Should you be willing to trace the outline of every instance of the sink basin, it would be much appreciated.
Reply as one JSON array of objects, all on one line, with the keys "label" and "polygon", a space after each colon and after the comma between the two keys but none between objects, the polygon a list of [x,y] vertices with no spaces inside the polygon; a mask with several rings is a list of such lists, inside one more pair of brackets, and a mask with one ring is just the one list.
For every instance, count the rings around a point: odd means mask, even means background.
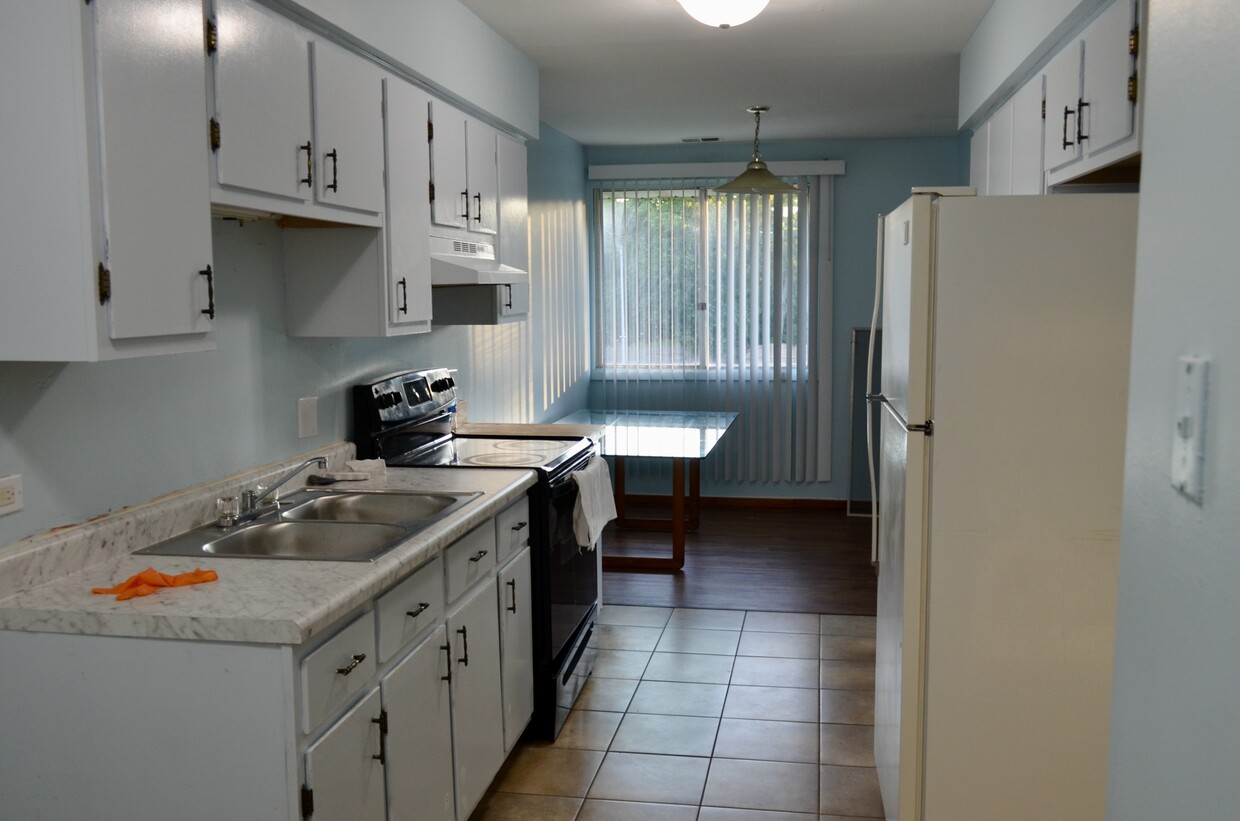
[{"label": "sink basin", "polygon": [[306,492],[311,498],[294,506],[280,515],[286,521],[343,522],[355,523],[385,523],[411,525],[425,525],[447,514],[479,494],[475,493],[399,492]]},{"label": "sink basin", "polygon": [[203,553],[224,557],[246,557],[348,561],[368,561],[400,543],[409,535],[407,529],[395,525],[381,524],[274,522],[245,527],[203,546]]}]

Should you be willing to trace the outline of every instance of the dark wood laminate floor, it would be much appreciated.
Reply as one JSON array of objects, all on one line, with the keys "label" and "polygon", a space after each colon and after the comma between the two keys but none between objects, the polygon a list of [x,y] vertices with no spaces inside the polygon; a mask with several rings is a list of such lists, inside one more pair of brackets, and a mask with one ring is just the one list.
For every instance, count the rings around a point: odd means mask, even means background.
[{"label": "dark wood laminate floor", "polygon": [[[685,569],[675,573],[604,571],[602,598],[605,604],[615,604],[875,616],[876,578],[870,565],[869,518],[847,517],[842,510],[734,508],[703,508],[700,529],[687,535]],[[604,555],[645,554],[670,551],[670,533],[655,531],[618,530],[612,523],[604,533]]]}]

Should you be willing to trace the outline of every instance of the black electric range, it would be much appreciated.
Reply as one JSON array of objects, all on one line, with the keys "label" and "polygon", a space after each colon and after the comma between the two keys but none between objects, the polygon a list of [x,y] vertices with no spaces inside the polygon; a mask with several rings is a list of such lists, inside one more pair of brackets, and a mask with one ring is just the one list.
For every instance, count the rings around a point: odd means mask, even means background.
[{"label": "black electric range", "polygon": [[455,380],[445,368],[396,372],[353,387],[353,430],[359,458],[383,458],[388,467],[524,468],[534,470],[539,479],[529,492],[534,651],[534,715],[527,733],[539,739],[554,739],[592,671],[595,652],[588,644],[595,627],[599,598],[598,552],[577,546],[572,519],[578,490],[571,473],[583,467],[596,452],[589,439],[577,437],[488,437],[455,435],[452,430],[457,398]]}]

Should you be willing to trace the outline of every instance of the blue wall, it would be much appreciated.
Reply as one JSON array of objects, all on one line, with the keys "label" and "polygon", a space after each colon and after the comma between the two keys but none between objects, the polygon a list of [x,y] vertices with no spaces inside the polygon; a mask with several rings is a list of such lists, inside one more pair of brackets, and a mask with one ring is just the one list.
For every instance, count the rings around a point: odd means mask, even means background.
[{"label": "blue wall", "polygon": [[[847,173],[836,178],[833,225],[835,246],[832,336],[832,480],[825,482],[798,484],[760,483],[714,483],[703,474],[704,495],[833,499],[848,497],[850,348],[852,327],[869,327],[873,305],[877,216],[901,204],[913,186],[968,184],[968,135],[944,138],[763,142],[762,153],[764,160],[844,160]],[[588,147],[586,152],[590,165],[736,161],[747,160],[750,146],[735,144],[702,144],[655,147]],[[667,486],[661,475],[639,484],[636,489],[659,493]]]},{"label": "blue wall", "polygon": [[[541,141],[529,144],[531,226],[541,226],[530,264],[534,302],[528,322],[498,327],[448,327],[422,335],[393,339],[294,339],[285,335],[281,235],[272,222],[213,221],[218,314],[216,351],[103,363],[0,363],[0,476],[22,474],[26,509],[0,518],[0,546],[53,526],[69,523],[348,438],[348,392],[353,383],[399,368],[440,365],[457,368],[473,421],[544,421],[582,406],[586,392],[584,232],[584,150],[551,128],[543,128]],[[303,396],[319,396],[319,436],[297,439],[296,399]]]}]

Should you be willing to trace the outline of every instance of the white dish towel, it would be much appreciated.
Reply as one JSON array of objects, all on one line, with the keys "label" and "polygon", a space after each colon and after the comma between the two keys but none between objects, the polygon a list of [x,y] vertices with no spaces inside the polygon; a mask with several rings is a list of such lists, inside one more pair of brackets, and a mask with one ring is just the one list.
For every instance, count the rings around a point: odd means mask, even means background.
[{"label": "white dish towel", "polygon": [[573,515],[574,534],[579,545],[592,550],[601,535],[606,523],[617,518],[616,510],[608,465],[602,457],[595,456],[581,469],[570,474],[579,489]]}]

